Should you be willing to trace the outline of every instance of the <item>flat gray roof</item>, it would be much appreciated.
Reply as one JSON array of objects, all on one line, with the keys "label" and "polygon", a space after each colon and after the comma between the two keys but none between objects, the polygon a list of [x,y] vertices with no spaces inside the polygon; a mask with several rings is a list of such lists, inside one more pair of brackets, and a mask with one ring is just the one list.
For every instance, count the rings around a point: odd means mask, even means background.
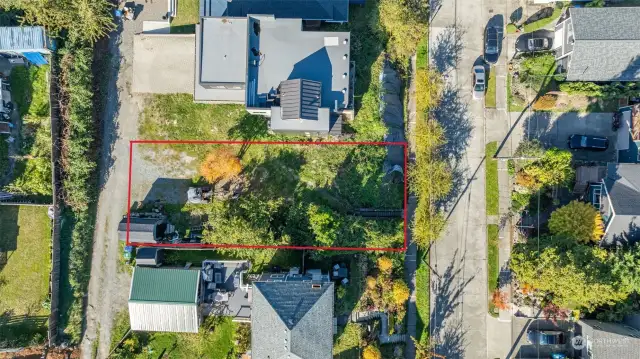
[{"label": "flat gray roof", "polygon": [[194,81],[192,81],[193,86],[194,102],[211,103],[229,103],[244,104],[245,100],[245,93],[244,86],[239,89],[234,89],[224,88],[224,86],[210,88],[206,88],[200,84],[201,60],[201,47],[202,42],[200,41],[202,33],[200,24],[196,24],[196,28],[195,41],[196,45],[195,50],[195,68]]},{"label": "flat gray roof", "polygon": [[212,83],[245,83],[246,79],[247,53],[247,18],[208,18],[206,17],[201,19],[201,24],[200,28],[202,32],[201,41],[202,50],[200,54],[201,58],[201,66],[200,81]]},{"label": "flat gray roof", "polygon": [[336,32],[302,31],[302,19],[278,19],[268,16],[250,16],[249,28],[253,28],[253,22],[259,23],[259,36],[253,31],[249,31],[249,49],[255,48],[259,51],[259,55],[255,56],[249,51],[249,62],[258,66],[248,66],[247,107],[266,107],[266,94],[275,92],[282,81],[294,79],[305,79],[322,83],[321,107],[327,107],[334,109],[337,100],[338,108],[345,108],[349,92],[350,32]]}]

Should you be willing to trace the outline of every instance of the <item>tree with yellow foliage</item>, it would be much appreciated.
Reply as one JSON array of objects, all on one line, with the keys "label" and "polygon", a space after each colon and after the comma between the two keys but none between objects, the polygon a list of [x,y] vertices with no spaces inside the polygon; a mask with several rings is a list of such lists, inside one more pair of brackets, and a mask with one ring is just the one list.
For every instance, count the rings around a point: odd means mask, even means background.
[{"label": "tree with yellow foliage", "polygon": [[393,284],[393,297],[394,301],[397,306],[402,306],[408,299],[410,294],[409,289],[406,283],[401,279],[396,279]]},{"label": "tree with yellow foliage", "polygon": [[377,261],[378,268],[384,273],[387,274],[391,273],[392,269],[393,263],[391,259],[383,256],[378,258]]},{"label": "tree with yellow foliage", "polygon": [[368,346],[364,348],[362,355],[362,359],[381,359],[382,357],[380,350],[375,346],[373,345],[368,345]]},{"label": "tree with yellow foliage", "polygon": [[200,173],[208,182],[213,183],[222,180],[228,180],[233,178],[240,174],[242,170],[242,166],[239,159],[237,157],[233,152],[227,149],[220,148],[210,152],[200,166]]},{"label": "tree with yellow foliage", "polygon": [[586,243],[599,241],[604,233],[604,227],[601,215],[599,214],[597,210],[592,204],[578,201],[573,201],[568,204],[554,211],[549,220],[548,227],[552,234]]}]

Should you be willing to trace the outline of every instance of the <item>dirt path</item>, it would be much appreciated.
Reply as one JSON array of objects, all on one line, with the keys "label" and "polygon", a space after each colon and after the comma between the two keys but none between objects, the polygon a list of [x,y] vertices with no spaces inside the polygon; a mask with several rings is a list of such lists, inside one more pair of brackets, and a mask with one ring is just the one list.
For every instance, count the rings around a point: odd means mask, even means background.
[{"label": "dirt path", "polygon": [[120,28],[121,32],[111,35],[109,47],[112,65],[108,91],[108,97],[103,124],[102,152],[100,166],[101,190],[99,198],[94,237],[91,274],[88,296],[88,305],[86,311],[86,330],[81,344],[82,358],[92,358],[94,342],[98,341],[97,358],[106,358],[109,352],[113,319],[118,312],[126,308],[130,276],[126,273],[118,272],[118,262],[120,250],[117,232],[117,225],[126,211],[127,199],[129,149],[129,140],[136,138],[137,134],[139,103],[130,93],[132,73],[134,23],[126,22]]}]

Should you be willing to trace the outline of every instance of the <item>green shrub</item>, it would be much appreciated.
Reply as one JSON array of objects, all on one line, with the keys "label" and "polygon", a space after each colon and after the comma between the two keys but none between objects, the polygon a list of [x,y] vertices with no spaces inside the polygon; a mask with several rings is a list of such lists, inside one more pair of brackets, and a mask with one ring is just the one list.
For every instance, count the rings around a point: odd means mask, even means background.
[{"label": "green shrub", "polygon": [[592,82],[565,82],[559,84],[560,91],[564,92],[570,95],[582,95],[592,97],[598,97],[602,96],[602,86],[596,84]]}]

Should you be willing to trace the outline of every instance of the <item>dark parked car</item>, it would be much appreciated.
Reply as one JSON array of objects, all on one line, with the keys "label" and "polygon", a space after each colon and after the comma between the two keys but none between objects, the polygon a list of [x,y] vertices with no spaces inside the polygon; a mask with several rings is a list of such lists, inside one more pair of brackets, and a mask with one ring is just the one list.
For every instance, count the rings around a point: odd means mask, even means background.
[{"label": "dark parked car", "polygon": [[565,344],[565,334],[561,331],[534,330],[529,330],[527,333],[527,339],[529,344],[550,345],[558,345]]},{"label": "dark parked car", "polygon": [[497,62],[499,57],[499,46],[502,34],[501,35],[502,29],[495,26],[488,26],[485,31],[485,36],[484,57],[485,61],[489,63],[493,64]]},{"label": "dark parked car", "polygon": [[530,51],[540,51],[549,50],[551,47],[551,42],[546,38],[532,38],[527,40],[527,49]]},{"label": "dark parked car", "polygon": [[568,139],[568,147],[575,150],[577,149],[581,149],[597,151],[603,151],[607,149],[609,145],[609,141],[608,138],[600,136],[585,135],[581,135],[573,134]]}]

